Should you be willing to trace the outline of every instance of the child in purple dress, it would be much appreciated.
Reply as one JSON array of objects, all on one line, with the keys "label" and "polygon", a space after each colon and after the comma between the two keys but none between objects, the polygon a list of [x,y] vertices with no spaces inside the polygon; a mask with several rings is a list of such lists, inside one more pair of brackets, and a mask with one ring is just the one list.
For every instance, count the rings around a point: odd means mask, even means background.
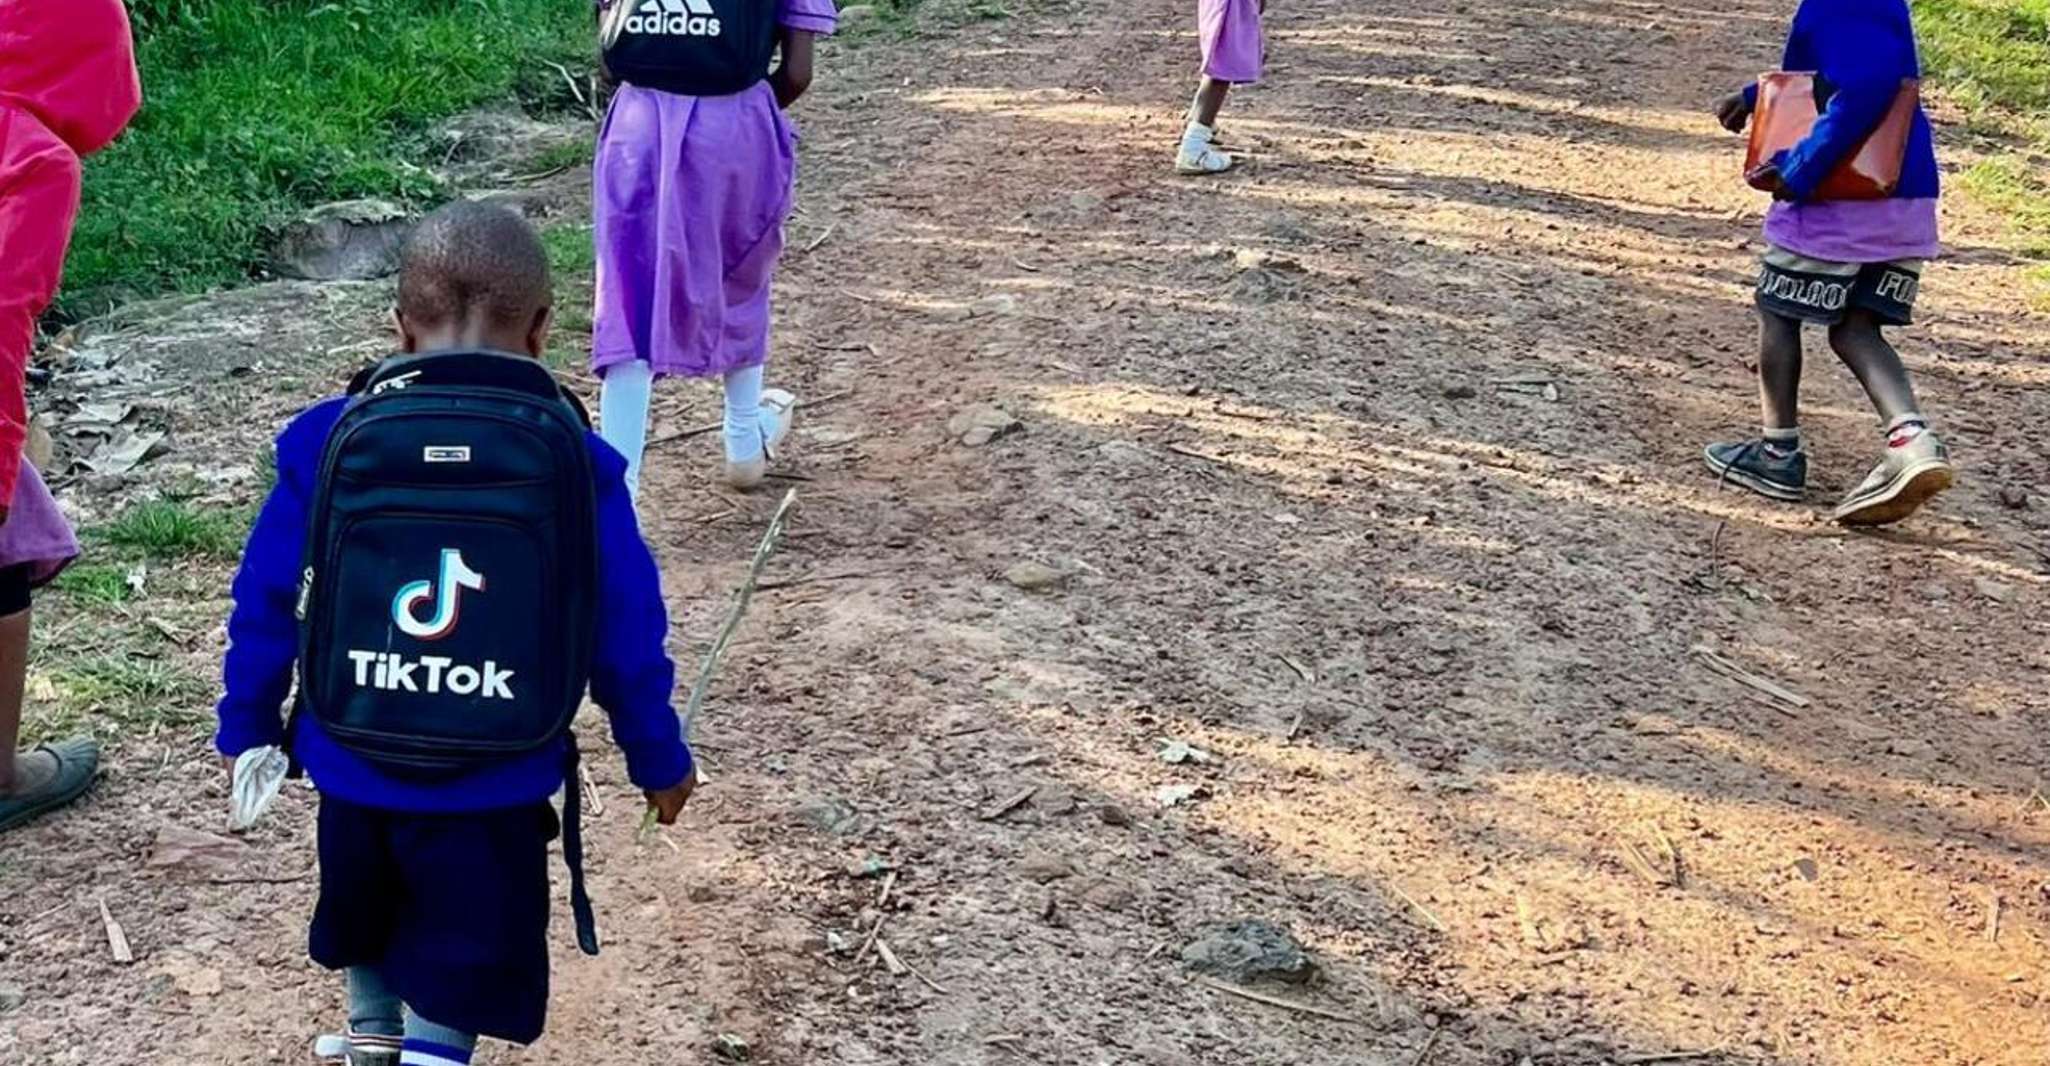
[{"label": "child in purple dress", "polygon": [[602,436],[628,459],[628,486],[637,493],[653,379],[662,376],[721,377],[725,388],[725,481],[741,490],[756,487],[790,427],[796,401],[787,391],[763,389],[770,317],[770,289],[795,191],[796,132],[783,112],[810,86],[814,35],[833,33],[838,19],[833,0],[742,0],[707,18],[697,5],[659,0],[608,0],[600,5],[609,45],[618,38],[645,49],[654,38],[740,34],[751,4],[774,4],[774,40],[782,56],[775,70],[734,93],[698,96],[656,86],[677,84],[644,66],[614,70],[621,82],[600,135],[594,169],[594,236],[596,252],[593,364],[602,380],[600,418]]},{"label": "child in purple dress", "polygon": [[1234,159],[1214,145],[1216,120],[1232,85],[1257,81],[1262,76],[1265,50],[1262,20],[1267,0],[1198,0],[1198,27],[1203,59],[1202,72],[1204,76],[1188,114],[1188,121],[1177,156],[1177,171],[1186,174],[1217,174],[1230,169]]}]

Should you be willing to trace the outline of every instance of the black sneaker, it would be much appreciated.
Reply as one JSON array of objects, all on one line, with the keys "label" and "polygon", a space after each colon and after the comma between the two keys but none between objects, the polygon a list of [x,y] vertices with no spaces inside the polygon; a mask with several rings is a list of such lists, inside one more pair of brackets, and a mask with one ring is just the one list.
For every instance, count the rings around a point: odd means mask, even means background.
[{"label": "black sneaker", "polygon": [[1807,459],[1804,449],[1775,456],[1762,438],[1747,441],[1709,444],[1705,449],[1704,456],[1708,466],[1724,481],[1741,485],[1769,498],[1793,502],[1800,502],[1805,494]]}]

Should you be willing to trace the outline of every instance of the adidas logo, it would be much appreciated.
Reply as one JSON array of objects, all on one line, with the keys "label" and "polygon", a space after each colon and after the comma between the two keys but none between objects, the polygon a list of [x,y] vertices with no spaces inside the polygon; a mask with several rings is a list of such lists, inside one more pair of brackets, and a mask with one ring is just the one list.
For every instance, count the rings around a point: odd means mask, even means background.
[{"label": "adidas logo", "polygon": [[643,0],[626,21],[624,31],[631,34],[710,37],[721,35],[721,22],[709,0]]}]

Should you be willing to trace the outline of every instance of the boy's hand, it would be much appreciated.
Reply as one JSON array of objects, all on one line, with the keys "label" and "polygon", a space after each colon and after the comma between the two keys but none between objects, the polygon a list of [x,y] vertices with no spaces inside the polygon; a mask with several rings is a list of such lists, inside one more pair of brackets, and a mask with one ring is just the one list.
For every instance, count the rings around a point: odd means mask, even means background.
[{"label": "boy's hand", "polygon": [[697,785],[698,778],[695,769],[685,780],[664,790],[644,792],[650,807],[654,812],[657,823],[664,826],[674,825]]},{"label": "boy's hand", "polygon": [[1731,133],[1743,132],[1753,109],[1742,90],[1732,93],[1720,99],[1714,107],[1719,122]]}]

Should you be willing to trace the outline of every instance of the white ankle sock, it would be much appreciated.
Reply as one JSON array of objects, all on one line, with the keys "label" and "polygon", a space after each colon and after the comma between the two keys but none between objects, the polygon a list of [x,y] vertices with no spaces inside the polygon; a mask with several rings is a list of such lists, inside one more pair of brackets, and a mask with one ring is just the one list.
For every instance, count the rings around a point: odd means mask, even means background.
[{"label": "white ankle sock", "polygon": [[774,437],[776,429],[775,414],[760,405],[764,389],[765,365],[757,365],[729,371],[724,378],[724,435],[727,459],[732,462],[746,462],[764,458],[764,442]]},{"label": "white ankle sock", "polygon": [[1801,431],[1796,427],[1779,428],[1775,427],[1764,427],[1762,437],[1771,450],[1783,455],[1799,452],[1803,446]]},{"label": "white ankle sock", "polygon": [[1184,154],[1193,155],[1199,154],[1211,145],[1214,137],[1214,128],[1192,120],[1187,124],[1182,141],[1182,150]]}]

